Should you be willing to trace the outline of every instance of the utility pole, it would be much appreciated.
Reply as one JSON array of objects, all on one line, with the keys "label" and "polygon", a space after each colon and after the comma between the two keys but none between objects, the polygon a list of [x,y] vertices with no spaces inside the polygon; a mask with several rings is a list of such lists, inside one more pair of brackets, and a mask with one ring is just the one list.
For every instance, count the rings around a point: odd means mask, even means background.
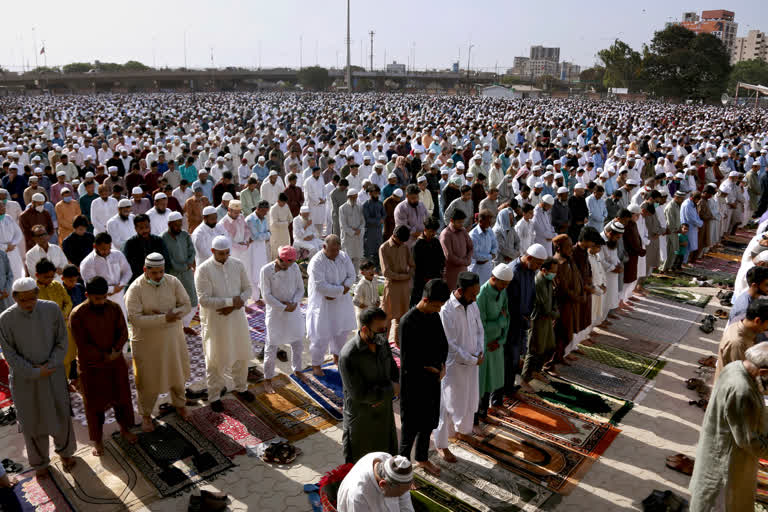
[{"label": "utility pole", "polygon": [[39,50],[37,46],[35,27],[32,27],[33,43],[33,51],[35,59],[35,68],[38,68],[38,58]]},{"label": "utility pole", "polygon": [[372,73],[374,69],[373,62],[374,53],[373,52],[374,36],[375,32],[371,30],[369,33],[370,37],[370,70]]},{"label": "utility pole", "polygon": [[303,35],[299,35],[299,70],[303,69],[302,68],[303,46]]},{"label": "utility pole", "polygon": [[187,66],[187,54],[186,37],[187,33],[185,29],[183,34],[184,40],[183,40],[184,60],[184,70],[188,69]]},{"label": "utility pole", "polygon": [[352,92],[351,62],[351,50],[350,46],[351,42],[350,35],[350,0],[347,0],[347,33],[346,44],[347,48],[346,65],[346,79],[347,91]]},{"label": "utility pole", "polygon": [[474,45],[470,43],[468,48],[467,65],[467,80],[469,81],[470,72],[471,52],[471,51],[474,46]]}]

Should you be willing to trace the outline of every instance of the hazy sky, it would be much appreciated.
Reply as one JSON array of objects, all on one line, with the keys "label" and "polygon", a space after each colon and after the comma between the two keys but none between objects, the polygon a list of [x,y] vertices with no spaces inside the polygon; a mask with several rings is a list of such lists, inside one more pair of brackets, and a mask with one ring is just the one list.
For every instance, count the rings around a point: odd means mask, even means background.
[{"label": "hazy sky", "polygon": [[[44,40],[48,65],[97,60],[122,63],[133,58],[149,65],[179,67],[185,64],[185,34],[187,67],[210,67],[212,47],[214,66],[274,67],[278,66],[299,67],[301,57],[302,65],[343,66],[345,62],[346,0],[215,0],[133,0],[123,3],[85,0],[69,3],[42,1],[4,2],[3,12],[6,22],[0,32],[0,65],[14,71],[45,62],[39,50]],[[415,63],[416,69],[449,67],[460,55],[462,68],[466,66],[468,47],[472,41],[471,68],[502,71],[512,66],[514,55],[528,56],[530,45],[559,46],[561,58],[588,67],[595,62],[595,53],[618,37],[639,50],[667,20],[679,19],[683,11],[722,8],[735,11],[741,37],[750,29],[768,30],[768,11],[763,0],[731,0],[720,5],[703,5],[691,1],[663,0],[596,2],[489,0],[481,2],[456,1],[351,0],[352,64],[369,66],[369,31],[374,30],[374,67],[381,68],[385,62]]]}]

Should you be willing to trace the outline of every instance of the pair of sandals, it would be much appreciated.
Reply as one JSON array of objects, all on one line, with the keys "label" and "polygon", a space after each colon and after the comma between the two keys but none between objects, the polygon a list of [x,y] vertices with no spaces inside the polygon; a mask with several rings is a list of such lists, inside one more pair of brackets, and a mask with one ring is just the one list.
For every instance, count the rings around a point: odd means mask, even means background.
[{"label": "pair of sandals", "polygon": [[266,463],[274,463],[284,465],[292,463],[302,451],[287,442],[279,442],[268,445],[261,456],[262,461]]},{"label": "pair of sandals", "polygon": [[23,466],[19,463],[13,461],[13,460],[6,458],[1,461],[2,465],[4,469],[7,473],[21,473],[23,470]]},{"label": "pair of sandals", "polygon": [[695,405],[705,410],[708,404],[708,399],[710,391],[709,388],[703,380],[698,378],[691,378],[686,381],[686,389],[695,390],[699,396],[699,400],[689,400],[688,405]]},{"label": "pair of sandals", "polygon": [[715,356],[711,355],[700,359],[698,361],[698,365],[711,368],[715,368],[718,360]]},{"label": "pair of sandals", "polygon": [[678,453],[667,457],[666,460],[666,466],[672,469],[688,476],[691,476],[694,468],[694,459],[683,454]]},{"label": "pair of sandals", "polygon": [[701,322],[699,329],[703,332],[709,334],[715,331],[714,326],[717,320],[716,316],[711,315],[707,315]]},{"label": "pair of sandals", "polygon": [[720,309],[718,309],[714,312],[714,316],[720,319],[727,320],[729,317],[729,313],[724,310]]},{"label": "pair of sandals", "polygon": [[642,501],[643,509],[644,512],[682,512],[688,508],[688,501],[668,490],[666,491],[654,490],[647,498]]},{"label": "pair of sandals", "polygon": [[14,407],[10,407],[1,413],[0,414],[0,426],[6,426],[15,424],[17,419],[16,413]]}]

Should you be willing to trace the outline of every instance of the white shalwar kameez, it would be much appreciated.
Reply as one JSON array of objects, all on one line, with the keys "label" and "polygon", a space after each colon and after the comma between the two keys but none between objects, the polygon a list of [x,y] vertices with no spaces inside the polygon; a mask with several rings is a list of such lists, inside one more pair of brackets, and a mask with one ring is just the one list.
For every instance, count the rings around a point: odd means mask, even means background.
[{"label": "white shalwar kameez", "polygon": [[[244,307],[233,310],[229,315],[223,315],[217,310],[232,306],[234,297],[238,296],[244,303],[252,296],[251,284],[243,263],[231,256],[222,264],[211,257],[197,268],[195,275],[195,286],[200,307],[201,332],[206,362],[207,383],[209,399],[214,401],[219,398],[224,387],[240,392],[247,391],[248,364],[252,356],[252,349],[249,328]],[[228,379],[230,375],[234,385],[228,385]]]},{"label": "white shalwar kameez", "polygon": [[607,313],[603,308],[605,300],[604,297],[605,293],[600,286],[606,286],[606,274],[602,262],[602,251],[597,254],[589,254],[588,259],[592,273],[592,283],[595,290],[591,297],[592,304],[591,309],[591,325],[590,330],[604,321]]},{"label": "white shalwar kameez", "polygon": [[[278,270],[274,261],[268,263],[261,268],[260,275],[261,294],[266,305],[266,344],[264,358],[264,377],[271,380],[275,375],[275,357],[279,344],[290,344],[292,353],[292,370],[296,372],[302,370],[302,355],[306,321],[300,307],[304,292],[304,285],[300,269],[295,262],[287,270]],[[284,303],[296,303],[297,307],[291,312],[284,311],[286,307]]]},{"label": "white shalwar kameez", "polygon": [[479,371],[478,360],[484,349],[484,331],[477,302],[474,302],[465,308],[452,293],[450,299],[442,307],[440,315],[447,338],[449,347],[446,363],[446,374],[441,383],[441,395],[440,418],[438,426],[434,433],[435,448],[441,449],[448,448],[450,439],[455,433],[470,434],[473,427],[474,417],[479,405]]},{"label": "white shalwar kameez", "polygon": [[[112,248],[109,255],[105,258],[97,254],[95,250],[91,251],[82,261],[80,267],[80,271],[83,281],[87,283],[93,278],[97,276],[103,277],[107,281],[108,287],[108,299],[119,304],[127,321],[127,311],[124,296],[126,290],[132,274],[130,265],[121,251]],[[115,293],[115,288],[119,286],[123,288],[119,291]]]},{"label": "white shalwar kameez", "polygon": [[124,245],[127,240],[136,234],[135,227],[133,221],[135,216],[131,213],[125,221],[118,214],[109,219],[106,225],[106,230],[112,239],[112,247],[118,250],[122,251]]},{"label": "white shalwar kameez", "polygon": [[[325,186],[324,180],[319,176],[316,178],[311,176],[305,180],[303,187],[303,191],[305,198],[305,205],[310,207],[310,217],[318,234],[322,234],[323,230],[323,225],[326,218],[326,207],[327,209]],[[294,233],[294,240],[296,238]]]},{"label": "white shalwar kameez", "polygon": [[211,256],[212,240],[219,235],[226,235],[223,229],[222,229],[217,226],[212,228],[203,222],[195,229],[191,235],[195,250],[195,256],[196,266],[198,267]]},{"label": "white shalwar kameez", "polygon": [[154,207],[147,211],[150,221],[151,234],[158,236],[161,236],[164,232],[168,230],[168,219],[172,210],[166,208],[162,213],[158,212]]},{"label": "white shalwar kameez", "polygon": [[[321,250],[323,246],[323,241],[320,239],[316,230],[316,226],[311,222],[308,226],[303,218],[300,214],[293,219],[293,234],[294,240],[293,247],[298,250],[305,249],[309,252],[309,258],[311,258]],[[303,239],[309,236],[313,236],[312,240],[305,240]]]},{"label": "white shalwar kameez", "polygon": [[[243,263],[250,281],[253,270],[253,247],[250,230],[241,214],[236,220],[227,215],[217,223],[217,228],[221,234],[228,237],[231,243],[230,255]],[[258,268],[254,271],[258,272]]]},{"label": "white shalwar kameez", "polygon": [[355,282],[355,270],[350,258],[341,250],[333,261],[327,257],[324,251],[320,251],[311,260],[308,267],[309,285],[307,320],[307,334],[310,340],[310,352],[313,366],[321,365],[329,348],[332,354],[337,356],[350,334],[356,327],[355,313],[351,293],[344,293],[344,287],[351,289]]},{"label": "white shalwar kameez", "polygon": [[[610,249],[607,245],[602,247],[601,252],[601,261],[606,277],[605,281],[607,290],[605,294],[602,309],[606,316],[613,310],[619,307],[619,274],[611,271],[617,266],[621,264],[618,257],[618,252],[616,247]],[[603,237],[606,241],[608,239],[603,233]]]},{"label": "white shalwar kameez", "polygon": [[109,197],[105,200],[100,197],[92,202],[91,205],[90,215],[94,230],[93,231],[94,236],[107,231],[107,222],[118,213],[118,201],[113,197]]},{"label": "white shalwar kameez", "polygon": [[[23,262],[26,254],[22,253],[24,241],[23,235],[17,222],[6,215],[0,221],[0,248],[7,253],[13,275],[14,280],[25,277],[24,268]],[[16,246],[12,251],[6,251],[9,245]]]}]

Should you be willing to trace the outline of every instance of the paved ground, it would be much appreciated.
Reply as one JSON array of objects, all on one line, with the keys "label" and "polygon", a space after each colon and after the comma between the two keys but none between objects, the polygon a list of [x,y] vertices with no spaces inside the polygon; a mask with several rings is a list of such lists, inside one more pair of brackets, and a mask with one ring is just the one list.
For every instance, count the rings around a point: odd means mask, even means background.
[{"label": "paved ground", "polygon": [[[694,456],[703,410],[687,404],[696,394],[686,389],[685,380],[696,375],[697,359],[715,353],[725,322],[719,320],[715,332],[706,336],[693,324],[683,340],[664,354],[668,363],[654,381],[655,385],[624,419],[620,426],[622,432],[569,496],[561,498],[555,497],[547,505],[547,510],[568,511],[604,511],[642,510],[641,501],[654,489],[669,489],[686,497],[689,478],[665,467],[665,457],[678,452]],[[269,466],[254,458],[239,456],[234,459],[238,467],[202,488],[228,493],[231,498],[230,510],[257,510],[265,512],[302,512],[311,510],[302,488],[303,483],[316,483],[324,472],[343,462],[341,451],[341,430],[339,425],[296,442],[304,452],[293,465],[286,467]],[[0,459],[7,457],[26,464],[26,455],[22,439],[15,426],[0,427]],[[142,509],[156,511],[187,511],[190,493],[181,496],[157,501]],[[87,442],[86,428],[75,422],[79,446]],[[721,306],[714,297],[706,309],[710,313]],[[715,294],[718,289],[702,288],[699,293]],[[282,371],[289,372],[288,364],[278,363]]]}]

